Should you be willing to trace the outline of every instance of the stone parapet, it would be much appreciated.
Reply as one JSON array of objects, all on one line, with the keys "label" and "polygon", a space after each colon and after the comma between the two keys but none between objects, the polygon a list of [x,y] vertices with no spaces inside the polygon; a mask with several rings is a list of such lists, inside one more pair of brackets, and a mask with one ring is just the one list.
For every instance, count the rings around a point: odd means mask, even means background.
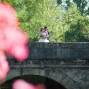
[{"label": "stone parapet", "polygon": [[89,42],[66,42],[52,43],[38,43],[40,42],[31,43],[29,42],[28,46],[30,51],[28,59],[34,60],[39,59],[53,59],[58,60],[56,59],[61,60],[61,59],[64,60],[85,60],[89,59]]}]

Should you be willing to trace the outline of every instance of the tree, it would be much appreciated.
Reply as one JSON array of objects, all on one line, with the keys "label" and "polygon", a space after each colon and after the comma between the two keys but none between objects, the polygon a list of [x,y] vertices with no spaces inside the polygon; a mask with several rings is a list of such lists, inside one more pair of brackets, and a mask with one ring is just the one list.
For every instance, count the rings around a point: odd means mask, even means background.
[{"label": "tree", "polygon": [[[81,13],[81,15],[84,15],[85,11],[85,8],[88,7],[87,4],[89,1],[87,0],[73,0],[72,2],[76,3],[77,4],[77,8]],[[61,4],[65,2],[67,5],[65,7],[67,10],[69,6],[70,6],[71,2],[71,0],[64,0],[60,1],[62,0],[57,0],[58,4]],[[87,13],[88,15],[88,11],[87,9]]]},{"label": "tree", "polygon": [[[27,33],[28,32],[30,37],[30,41],[37,41],[39,40],[38,36],[39,38],[39,35],[41,27],[49,26],[48,27],[51,35],[50,36],[50,41],[54,42],[58,40],[60,32],[60,29],[59,29],[61,25],[59,17],[61,13],[61,10],[56,1],[57,0],[40,0],[42,1],[39,0],[38,4],[37,2],[36,4],[35,8],[36,6],[35,10],[34,8],[35,12],[34,16],[30,19],[28,19],[29,25],[29,29],[27,29]],[[56,34],[57,32],[57,36]]]},{"label": "tree", "polygon": [[65,18],[66,18],[66,22],[67,26],[68,26],[69,23],[69,25],[68,30],[65,31],[64,36],[64,41],[67,42],[80,42],[89,41],[88,38],[89,40],[89,34],[88,36],[89,32],[89,18],[82,16],[81,17],[81,12],[80,14],[79,9],[78,11],[75,4],[71,4],[71,5],[67,11]]},{"label": "tree", "polygon": [[62,0],[57,0],[57,3],[60,4],[62,3]]},{"label": "tree", "polygon": [[77,7],[79,11],[80,11],[83,16],[85,8],[87,5],[88,1],[86,0],[73,0],[75,4],[76,2],[77,6]]},{"label": "tree", "polygon": [[[27,32],[30,39],[30,42],[34,42],[39,40],[39,35],[41,27],[43,27],[48,26],[50,34],[50,41],[53,42],[74,41],[88,41],[87,39],[89,38],[87,32],[88,34],[89,27],[88,20],[89,18],[86,17],[87,14],[89,9],[85,10],[84,11],[82,15],[79,9],[80,8],[78,8],[81,2],[83,3],[82,0],[78,1],[76,0],[73,2],[70,1],[72,0],[17,0],[1,0],[9,3],[16,9],[18,17],[21,23],[20,25],[21,29],[22,29]],[[63,4],[64,2],[64,6],[62,5],[58,5],[61,4]],[[83,10],[83,8],[87,5],[83,5],[85,6],[81,9]],[[59,2],[59,4],[57,3]],[[82,22],[83,20],[83,24]],[[83,31],[82,29],[83,27]],[[79,2],[79,5],[78,4]]]}]

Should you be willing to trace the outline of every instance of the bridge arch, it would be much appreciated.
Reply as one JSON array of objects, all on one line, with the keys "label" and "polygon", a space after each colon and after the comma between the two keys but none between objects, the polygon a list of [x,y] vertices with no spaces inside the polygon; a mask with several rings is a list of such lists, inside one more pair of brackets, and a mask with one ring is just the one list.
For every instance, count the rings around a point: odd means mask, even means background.
[{"label": "bridge arch", "polygon": [[63,86],[67,89],[81,89],[77,86],[79,85],[71,78],[64,73],[60,70],[56,69],[57,70],[52,69],[54,70],[50,69],[52,70],[47,69],[49,70],[41,70],[43,69],[37,70],[39,69],[35,70],[36,69],[32,70],[26,70],[28,69],[22,70],[14,70],[10,69],[12,70],[8,73],[6,80],[6,81],[11,79],[15,77],[27,75],[32,75],[37,76],[35,75],[40,76],[42,76],[53,80],[57,82]]},{"label": "bridge arch", "polygon": [[6,80],[8,80],[17,76],[30,75],[37,75],[46,77],[52,79],[56,81],[62,85],[67,89],[88,89],[89,87],[89,42],[78,42],[72,43],[74,42],[70,42],[66,43],[64,42],[62,43],[29,43],[28,45],[30,52],[30,53],[27,60],[23,62],[16,62],[16,60],[10,60],[10,65],[11,69],[7,76]]},{"label": "bridge arch", "polygon": [[40,84],[45,86],[46,88],[47,89],[67,89],[59,83],[55,81],[54,80],[43,76],[35,75],[23,75],[21,76],[20,76],[12,78],[9,80],[3,83],[1,87],[3,89],[11,89],[13,82],[18,79],[23,79],[28,82],[33,84],[34,85],[39,85]]}]

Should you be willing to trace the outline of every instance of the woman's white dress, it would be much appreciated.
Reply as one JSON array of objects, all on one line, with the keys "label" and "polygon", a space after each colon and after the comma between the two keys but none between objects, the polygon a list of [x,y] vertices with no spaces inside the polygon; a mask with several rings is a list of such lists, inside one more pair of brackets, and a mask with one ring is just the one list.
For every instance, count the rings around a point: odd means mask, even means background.
[{"label": "woman's white dress", "polygon": [[[48,38],[44,39],[40,39],[39,42],[48,42],[50,41],[46,39]],[[48,34],[45,32],[42,33],[44,36],[44,37]],[[41,33],[40,33],[40,34],[41,34]]]}]

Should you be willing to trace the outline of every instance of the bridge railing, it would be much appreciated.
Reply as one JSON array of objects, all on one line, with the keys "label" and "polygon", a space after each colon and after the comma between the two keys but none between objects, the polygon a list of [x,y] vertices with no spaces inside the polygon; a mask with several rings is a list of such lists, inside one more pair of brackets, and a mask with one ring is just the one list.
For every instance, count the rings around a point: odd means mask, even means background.
[{"label": "bridge railing", "polygon": [[32,59],[54,59],[57,60],[55,59],[61,60],[59,59],[65,60],[70,59],[74,60],[73,59],[75,60],[80,59],[89,59],[89,42],[64,42],[60,43],[62,42],[56,43],[42,43],[37,42],[33,43],[29,43],[28,45],[30,53],[29,52],[29,57],[27,58]]},{"label": "bridge railing", "polygon": [[89,42],[65,42],[59,43],[61,42],[57,43],[41,43],[37,42],[31,43],[29,41],[28,45],[29,49],[29,55],[27,59],[28,60],[26,60],[22,62],[17,61],[14,57],[13,60],[9,60],[10,64],[13,65],[19,65],[17,64],[21,65],[28,64],[32,65],[31,64],[46,65],[64,65],[61,67],[65,67],[65,65],[89,65]]}]

